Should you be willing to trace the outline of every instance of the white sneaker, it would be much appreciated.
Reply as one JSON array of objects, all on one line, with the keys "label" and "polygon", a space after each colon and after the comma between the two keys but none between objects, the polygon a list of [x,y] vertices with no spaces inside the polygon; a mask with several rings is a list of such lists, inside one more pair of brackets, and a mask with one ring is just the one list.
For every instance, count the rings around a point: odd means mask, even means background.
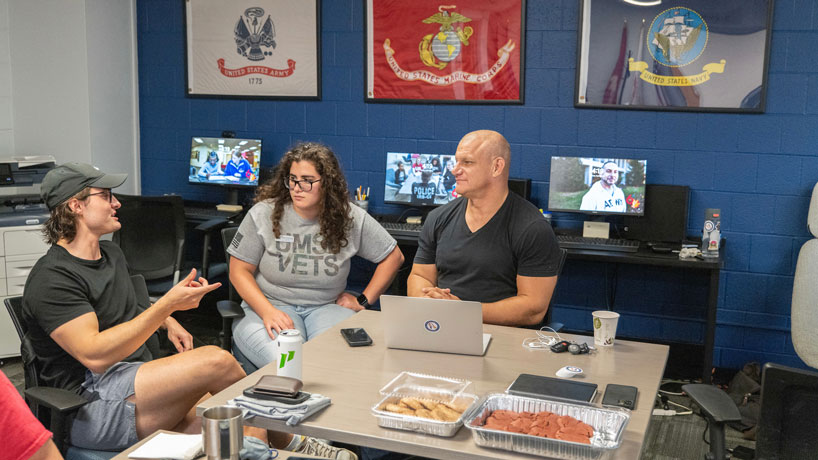
[{"label": "white sneaker", "polygon": [[305,437],[301,444],[293,452],[339,460],[358,460],[357,455],[346,449],[334,447],[319,439],[311,437]]}]

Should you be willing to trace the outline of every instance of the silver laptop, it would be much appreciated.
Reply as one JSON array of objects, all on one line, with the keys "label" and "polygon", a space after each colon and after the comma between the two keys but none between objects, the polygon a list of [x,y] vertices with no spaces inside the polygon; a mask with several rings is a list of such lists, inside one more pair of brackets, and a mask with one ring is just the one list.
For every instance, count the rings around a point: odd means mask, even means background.
[{"label": "silver laptop", "polygon": [[386,347],[391,348],[474,355],[484,355],[491,338],[490,334],[483,334],[482,306],[479,302],[382,295],[380,299]]}]

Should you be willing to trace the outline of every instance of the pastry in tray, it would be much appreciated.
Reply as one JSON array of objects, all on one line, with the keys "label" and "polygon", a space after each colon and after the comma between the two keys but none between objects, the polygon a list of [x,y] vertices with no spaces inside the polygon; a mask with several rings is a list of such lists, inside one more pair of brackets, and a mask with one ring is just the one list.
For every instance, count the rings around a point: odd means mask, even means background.
[{"label": "pastry in tray", "polygon": [[443,403],[421,398],[403,397],[398,401],[394,401],[383,404],[379,409],[385,411],[405,415],[418,417],[445,422],[454,422],[458,420],[467,407],[459,407],[458,405],[450,403]]}]

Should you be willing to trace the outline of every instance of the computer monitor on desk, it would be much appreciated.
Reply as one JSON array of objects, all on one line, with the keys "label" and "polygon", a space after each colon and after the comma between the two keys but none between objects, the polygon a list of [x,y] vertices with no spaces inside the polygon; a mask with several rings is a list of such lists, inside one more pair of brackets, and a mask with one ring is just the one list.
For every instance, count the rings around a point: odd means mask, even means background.
[{"label": "computer monitor on desk", "polygon": [[454,155],[388,152],[386,156],[385,172],[386,171],[384,198],[384,203],[401,204],[427,208],[443,205],[457,198],[456,190],[456,183],[453,171],[455,163]]},{"label": "computer monitor on desk", "polygon": [[599,215],[617,215],[640,216],[644,214],[645,205],[646,160],[585,157],[552,157],[548,207],[549,211],[559,211]]},{"label": "computer monitor on desk", "polygon": [[[645,198],[646,160],[587,157],[552,157],[548,207],[549,211],[558,211],[598,215],[643,216],[646,205]],[[608,239],[610,233],[610,225],[606,222],[585,221],[583,225],[583,237]],[[570,243],[582,246],[595,241],[575,241]],[[629,246],[628,251],[637,250]]]},{"label": "computer monitor on desk", "polygon": [[[406,205],[422,208],[424,217],[432,208],[449,203],[458,197],[454,172],[456,162],[453,154],[425,154],[390,152],[386,154],[384,203]],[[510,190],[529,200],[531,196],[531,179],[523,178],[509,178],[508,182]]]},{"label": "computer monitor on desk", "polygon": [[215,185],[227,188],[228,194],[226,203],[230,205],[238,205],[238,190],[257,187],[261,153],[261,139],[219,138],[193,137],[191,142],[190,169],[188,179],[189,183]]}]

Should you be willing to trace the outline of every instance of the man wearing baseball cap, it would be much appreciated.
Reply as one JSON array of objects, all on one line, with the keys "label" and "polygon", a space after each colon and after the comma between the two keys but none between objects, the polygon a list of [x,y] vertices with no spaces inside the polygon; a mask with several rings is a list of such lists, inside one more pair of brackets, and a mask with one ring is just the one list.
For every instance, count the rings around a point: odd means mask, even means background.
[{"label": "man wearing baseball cap", "polygon": [[[169,315],[174,312],[196,308],[204,295],[221,285],[196,277],[196,269],[152,305],[139,305],[131,283],[125,258],[119,247],[109,241],[99,241],[102,235],[118,230],[121,226],[115,214],[121,205],[110,190],[126,181],[126,174],[107,174],[88,164],[68,163],[51,170],[42,181],[41,195],[51,214],[43,232],[51,247],[32,269],[24,288],[23,315],[40,368],[41,384],[71,390],[86,397],[90,401],[76,413],[70,428],[70,444],[79,447],[104,450],[122,450],[159,429],[191,433],[201,433],[200,419],[195,416],[195,407],[200,400],[225,388],[246,375],[229,352],[213,346],[193,349],[191,335]],[[168,337],[180,353],[154,361],[144,342],[160,327],[167,329]]]}]

